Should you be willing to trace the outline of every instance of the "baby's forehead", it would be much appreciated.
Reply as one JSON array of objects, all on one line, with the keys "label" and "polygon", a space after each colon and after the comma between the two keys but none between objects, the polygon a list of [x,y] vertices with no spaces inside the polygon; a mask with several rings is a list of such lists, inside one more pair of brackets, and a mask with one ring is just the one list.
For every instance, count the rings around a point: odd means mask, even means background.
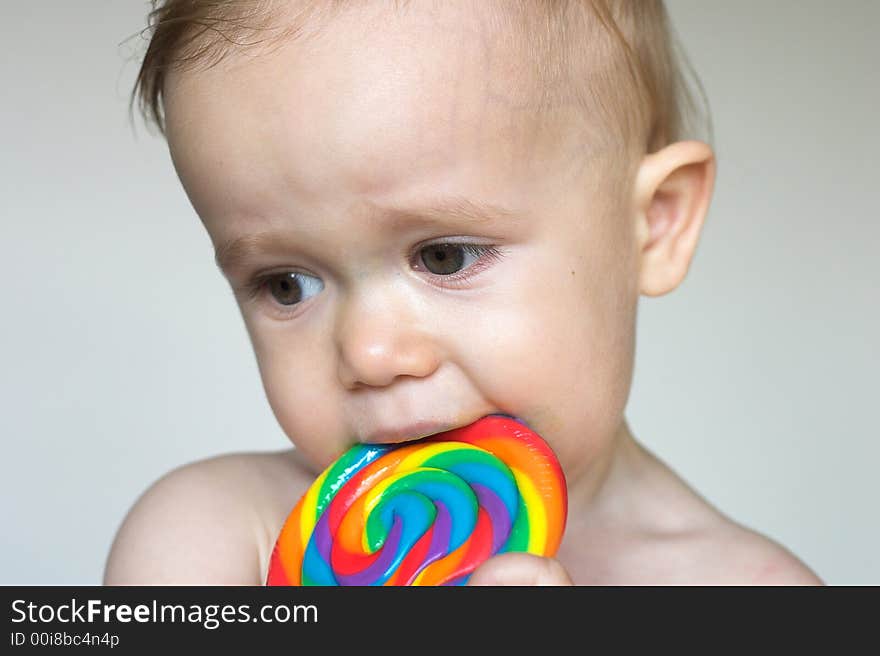
[{"label": "baby's forehead", "polygon": [[[177,171],[197,211],[209,230],[232,217],[297,216],[301,218],[349,215],[367,199],[390,205],[423,205],[422,199],[453,198],[511,208],[524,214],[545,211],[575,187],[608,188],[609,168],[600,164],[606,153],[594,150],[593,127],[575,102],[548,103],[525,96],[518,66],[501,55],[510,45],[495,34],[499,29],[455,8],[430,14],[431,20],[416,12],[390,14],[386,8],[364,7],[373,14],[342,13],[308,39],[287,41],[276,47],[233,57],[214,67],[180,74],[172,80],[167,97],[168,140]],[[462,3],[436,3],[444,8]]]},{"label": "baby's forehead", "polygon": [[223,194],[270,194],[275,186],[287,184],[304,195],[322,196],[348,186],[351,193],[379,193],[392,190],[421,195],[418,186],[465,196],[462,181],[472,179],[471,187],[484,187],[482,196],[500,195],[503,184],[523,189],[545,178],[565,179],[584,158],[581,112],[573,105],[536,110],[536,103],[523,99],[511,64],[492,50],[491,39],[479,38],[478,28],[452,13],[435,23],[413,14],[394,15],[381,31],[367,29],[352,12],[334,19],[333,27],[304,42],[293,41],[255,56],[241,56],[204,71],[185,73],[171,82],[168,98],[168,139],[180,165],[192,179],[204,170]]},{"label": "baby's forehead", "polygon": [[[417,88],[423,93],[411,100],[420,101],[427,111],[436,106],[467,102],[495,111],[504,110],[521,119],[527,117],[541,118],[549,110],[576,105],[574,87],[563,71],[549,38],[542,38],[540,25],[530,25],[521,14],[533,3],[479,2],[459,2],[454,0],[441,3],[388,3],[382,2],[332,3],[297,2],[275,6],[274,27],[266,30],[277,35],[257,41],[252,47],[228,46],[219,52],[218,60],[197,69],[200,78],[218,78],[232,86],[241,86],[241,73],[251,70],[276,82],[297,77],[303,86],[299,89],[301,99],[313,90],[342,85],[351,90],[350,100],[363,99],[358,87],[372,87],[378,96],[391,87],[400,92]],[[286,93],[282,84],[268,85],[261,99],[272,100],[271,92]],[[301,12],[302,7],[323,7],[322,11]],[[169,87],[177,73],[173,68],[168,75]],[[407,101],[406,93],[400,93],[398,103]],[[198,37],[189,49],[199,50]],[[435,88],[439,93],[424,93],[427,88]],[[301,81],[308,75],[313,84]]]}]

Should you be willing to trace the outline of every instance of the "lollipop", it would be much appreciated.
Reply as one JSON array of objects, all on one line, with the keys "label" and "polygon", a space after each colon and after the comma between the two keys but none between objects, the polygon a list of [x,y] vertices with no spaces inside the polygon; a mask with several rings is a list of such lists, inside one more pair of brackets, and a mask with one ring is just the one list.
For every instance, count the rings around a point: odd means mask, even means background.
[{"label": "lollipop", "polygon": [[274,545],[266,585],[464,585],[475,568],[492,555],[515,551],[553,557],[561,540],[567,513],[567,494],[564,476],[555,456],[543,439],[511,416],[489,415],[469,425],[413,442],[353,446],[319,476],[290,513]]}]

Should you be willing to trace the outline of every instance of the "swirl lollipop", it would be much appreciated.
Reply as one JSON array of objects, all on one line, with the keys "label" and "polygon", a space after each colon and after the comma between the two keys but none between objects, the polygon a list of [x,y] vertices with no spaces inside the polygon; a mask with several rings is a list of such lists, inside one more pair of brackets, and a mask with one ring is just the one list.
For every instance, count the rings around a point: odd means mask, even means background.
[{"label": "swirl lollipop", "polygon": [[492,555],[513,550],[553,557],[561,540],[567,513],[567,494],[564,476],[555,455],[541,437],[508,415],[489,415],[467,426],[431,436],[417,442],[353,446],[323,472],[291,511],[273,548],[266,585],[463,585],[475,568]]}]

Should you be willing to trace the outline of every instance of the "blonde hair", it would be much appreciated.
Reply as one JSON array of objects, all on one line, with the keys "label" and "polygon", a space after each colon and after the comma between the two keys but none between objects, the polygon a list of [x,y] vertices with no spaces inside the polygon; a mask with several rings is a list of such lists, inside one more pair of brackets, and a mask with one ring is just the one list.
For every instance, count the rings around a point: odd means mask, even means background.
[{"label": "blonde hair", "polygon": [[[689,138],[700,113],[683,73],[683,65],[690,69],[707,109],[705,116],[709,143],[713,140],[711,119],[705,93],[677,38],[662,0],[509,0],[499,3],[487,3],[494,21],[504,28],[505,40],[522,54],[525,90],[537,97],[536,109],[545,109],[564,103],[576,103],[584,112],[592,146],[598,152],[608,154],[618,163],[630,163],[673,142]],[[149,42],[132,91],[130,109],[137,96],[142,116],[165,136],[163,93],[168,70],[213,66],[233,51],[261,45],[270,46],[316,34],[338,12],[366,0],[298,0],[284,3],[283,8],[295,16],[278,27],[279,0],[153,0],[148,19]],[[408,6],[412,0],[394,0],[395,9]],[[269,33],[263,39],[251,40],[262,33]]]}]

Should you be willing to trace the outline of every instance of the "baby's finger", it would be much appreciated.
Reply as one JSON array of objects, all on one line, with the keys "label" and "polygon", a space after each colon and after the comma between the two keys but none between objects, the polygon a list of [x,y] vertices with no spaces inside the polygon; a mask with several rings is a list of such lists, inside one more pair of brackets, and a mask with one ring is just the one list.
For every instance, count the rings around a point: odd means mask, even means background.
[{"label": "baby's finger", "polygon": [[571,578],[563,567],[557,560],[526,553],[511,552],[495,556],[489,559],[476,568],[468,581],[468,585],[477,586],[554,586],[573,585]]}]

